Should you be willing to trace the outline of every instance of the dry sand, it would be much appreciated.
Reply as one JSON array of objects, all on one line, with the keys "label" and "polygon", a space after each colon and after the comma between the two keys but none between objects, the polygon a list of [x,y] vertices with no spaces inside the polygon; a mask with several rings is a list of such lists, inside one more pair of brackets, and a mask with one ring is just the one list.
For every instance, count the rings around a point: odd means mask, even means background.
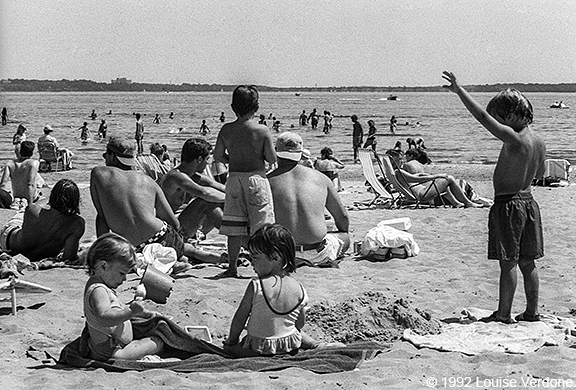
[{"label": "dry sand", "polygon": [[[79,336],[84,324],[82,313],[82,290],[87,277],[84,270],[54,269],[28,272],[21,278],[51,287],[51,294],[18,294],[19,311],[16,317],[9,314],[9,303],[1,303],[0,320],[0,388],[52,389],[133,388],[277,388],[320,389],[399,388],[426,389],[428,377],[435,377],[442,388],[442,378],[462,377],[499,380],[530,378],[575,378],[576,350],[568,345],[541,348],[537,352],[521,355],[497,353],[470,357],[458,353],[419,349],[404,341],[394,341],[391,350],[365,362],[356,371],[322,375],[297,369],[261,373],[245,372],[182,374],[160,369],[143,372],[110,373],[101,369],[93,370],[37,368],[42,362],[26,355],[30,347],[57,355],[63,346]],[[300,268],[294,276],[306,286],[313,303],[338,303],[368,292],[382,294],[392,299],[401,299],[439,319],[457,316],[463,308],[474,307],[492,310],[496,308],[499,272],[497,262],[486,259],[488,209],[455,209],[451,208],[390,210],[378,209],[350,211],[353,240],[361,240],[366,232],[382,220],[406,216],[411,218],[414,237],[422,250],[417,257],[379,262],[372,262],[350,255],[335,269]],[[574,284],[575,271],[574,248],[576,185],[563,188],[534,188],[534,195],[542,208],[546,257],[537,262],[541,280],[540,312],[573,318],[576,311]],[[210,280],[220,269],[211,266],[191,271],[177,281],[167,305],[150,305],[184,325],[208,325],[218,345],[225,338],[233,314],[247,284],[247,279]],[[447,172],[470,181],[479,194],[491,197],[492,187],[490,180],[493,167],[484,165],[432,165],[430,172]],[[341,195],[345,204],[351,206],[355,201],[370,200],[373,195],[365,190],[359,165],[348,167],[342,174],[344,191]],[[94,213],[88,189],[83,188],[82,214],[87,219],[87,230],[83,242],[87,244],[95,238]],[[513,308],[513,314],[522,312],[525,304],[521,276]],[[88,183],[88,172],[74,171],[65,174],[78,182]],[[45,175],[48,184],[54,184],[63,173]],[[124,290],[119,293],[126,302],[132,297],[131,292]],[[240,268],[244,276],[254,275],[250,268]],[[5,210],[0,215],[2,223],[11,213]],[[122,286],[119,290],[136,284],[135,280]]]}]

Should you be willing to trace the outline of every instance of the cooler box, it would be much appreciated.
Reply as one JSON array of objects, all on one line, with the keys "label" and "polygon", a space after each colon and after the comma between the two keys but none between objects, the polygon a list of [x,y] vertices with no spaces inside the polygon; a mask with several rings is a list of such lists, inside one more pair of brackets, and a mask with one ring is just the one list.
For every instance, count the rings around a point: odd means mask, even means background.
[{"label": "cooler box", "polygon": [[545,163],[545,171],[543,177],[548,177],[555,178],[563,180],[568,180],[571,169],[570,162],[564,159],[546,159],[544,165]]}]

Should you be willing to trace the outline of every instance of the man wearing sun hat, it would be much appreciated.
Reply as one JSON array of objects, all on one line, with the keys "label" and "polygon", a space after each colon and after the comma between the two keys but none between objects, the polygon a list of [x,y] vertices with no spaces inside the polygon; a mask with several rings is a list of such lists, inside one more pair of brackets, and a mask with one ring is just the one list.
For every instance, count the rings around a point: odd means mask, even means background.
[{"label": "man wearing sun hat", "polygon": [[192,267],[187,262],[187,257],[204,262],[216,262],[212,257],[219,261],[221,257],[201,251],[184,242],[182,235],[179,233],[180,225],[159,185],[149,176],[138,171],[132,169],[136,164],[135,158],[136,152],[133,142],[121,137],[110,137],[104,155],[106,166],[98,166],[92,169],[90,180],[91,197],[97,213],[96,220],[96,232],[97,236],[111,231],[123,236],[138,250],[142,250],[146,244],[159,243],[164,246],[174,248],[179,262],[174,267],[173,273],[184,272]]},{"label": "man wearing sun hat", "polygon": [[[350,245],[348,215],[330,179],[320,172],[309,168],[299,163],[303,150],[303,142],[300,136],[292,131],[280,134],[276,142],[276,151],[278,159],[278,168],[267,175],[271,188],[273,197],[276,222],[288,228],[293,235],[296,245],[297,264],[304,264],[320,266],[335,266],[340,258]],[[326,207],[334,220],[336,231],[328,231],[324,211]]]},{"label": "man wearing sun hat", "polygon": [[[53,153],[50,151],[54,150],[57,156],[62,156],[62,164],[64,169],[68,170],[72,168],[71,160],[73,153],[65,148],[61,148],[59,143],[55,137],[51,135],[54,129],[48,124],[43,129],[44,134],[38,138],[37,145],[41,160],[46,153]],[[46,169],[51,170],[51,161],[46,160],[44,163],[47,167]]]}]

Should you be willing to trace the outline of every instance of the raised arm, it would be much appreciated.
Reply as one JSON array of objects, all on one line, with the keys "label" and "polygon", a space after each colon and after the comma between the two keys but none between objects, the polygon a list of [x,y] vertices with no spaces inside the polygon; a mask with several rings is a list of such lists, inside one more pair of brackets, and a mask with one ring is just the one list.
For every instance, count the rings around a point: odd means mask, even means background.
[{"label": "raised arm", "polygon": [[456,77],[452,72],[444,71],[442,77],[451,84],[447,85],[443,85],[443,87],[457,94],[470,113],[493,135],[505,143],[513,144],[520,143],[520,136],[512,127],[502,124],[493,117],[481,106],[478,103],[457,81]]}]

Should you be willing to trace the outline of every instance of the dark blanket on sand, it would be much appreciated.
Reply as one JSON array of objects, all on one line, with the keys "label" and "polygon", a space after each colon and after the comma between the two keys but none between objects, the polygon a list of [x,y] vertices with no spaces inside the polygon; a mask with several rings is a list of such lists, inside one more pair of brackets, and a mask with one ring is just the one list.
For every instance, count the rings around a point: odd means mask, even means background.
[{"label": "dark blanket on sand", "polygon": [[134,370],[138,371],[161,368],[168,369],[179,372],[216,372],[239,371],[271,371],[280,370],[292,367],[304,369],[317,373],[330,373],[354,370],[363,360],[372,358],[381,351],[389,349],[389,346],[373,342],[363,342],[351,344],[341,348],[321,348],[313,350],[301,350],[293,355],[282,355],[271,357],[231,358],[223,349],[203,340],[191,336],[181,327],[165,317],[160,316],[149,319],[136,319],[132,320],[134,339],[155,335],[160,337],[169,348],[166,355],[161,357],[179,357],[181,361],[161,362],[152,362],[111,359],[104,362],[91,359],[88,355],[87,344],[88,333],[85,327],[81,336],[66,346],[60,354],[59,364],[83,368],[103,368],[110,371],[123,371]]}]

